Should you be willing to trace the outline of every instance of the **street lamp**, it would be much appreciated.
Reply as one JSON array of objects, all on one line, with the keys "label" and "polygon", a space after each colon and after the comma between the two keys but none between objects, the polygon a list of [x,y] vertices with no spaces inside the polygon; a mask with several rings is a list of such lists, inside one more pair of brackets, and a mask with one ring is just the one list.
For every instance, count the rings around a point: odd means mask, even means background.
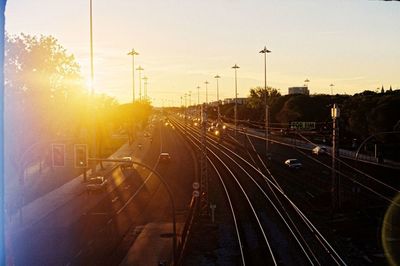
[{"label": "street lamp", "polygon": [[218,82],[219,78],[222,78],[218,75],[217,74],[214,78],[216,79],[217,83],[217,120],[219,124],[220,122],[220,111],[219,96],[219,84]]},{"label": "street lamp", "polygon": [[[187,106],[187,93],[184,94],[184,98],[185,110],[186,110]],[[186,112],[186,111],[185,111],[185,112]]]},{"label": "street lamp", "polygon": [[134,75],[135,71],[133,70],[135,70],[134,65],[134,57],[135,55],[139,55],[138,51],[137,53],[132,47],[132,50],[126,55],[131,55],[132,57],[132,83],[133,99],[133,103],[135,100],[135,84]]},{"label": "street lamp", "polygon": [[141,82],[142,78],[141,77],[141,71],[145,70],[139,65],[139,66],[136,70],[140,71],[139,72],[139,99],[142,100],[142,95]]},{"label": "street lamp", "polygon": [[267,53],[271,53],[271,51],[266,48],[266,46],[265,45],[264,49],[259,52],[260,53],[264,54],[264,82],[265,98],[264,96],[265,112],[265,149],[266,157],[268,157],[269,145],[268,147],[269,143],[268,139],[269,137],[269,106],[267,103],[267,88],[266,69],[266,57]]},{"label": "street lamp", "polygon": [[331,90],[331,95],[333,95],[333,90],[334,84],[331,84],[329,85]]},{"label": "street lamp", "polygon": [[207,81],[203,82],[205,83],[206,87],[206,104],[208,104],[208,89],[207,85],[210,83]]},{"label": "street lamp", "polygon": [[190,90],[188,95],[189,97],[189,103],[188,105],[190,108],[191,104],[191,93],[192,93]]},{"label": "street lamp", "polygon": [[[93,113],[94,111],[93,118],[94,128],[97,128],[98,119],[97,114],[97,112],[95,112],[94,87],[94,69],[93,48],[93,7],[92,0],[90,0],[90,80],[91,92],[93,107]],[[93,141],[93,148],[91,152],[92,156],[95,157],[97,156],[97,147],[96,147],[98,139],[96,130],[94,130],[92,139]],[[96,164],[94,164],[92,171],[92,172],[96,171]],[[102,163],[100,163],[101,168],[103,168]]]},{"label": "street lamp", "polygon": [[92,10],[92,0],[90,0],[90,60],[91,74],[90,81],[91,91],[92,97],[94,94],[94,84],[93,86],[94,80],[94,71],[93,54],[93,33]]},{"label": "street lamp", "polygon": [[200,105],[200,86],[195,87],[197,88],[197,97],[198,95],[197,99],[198,97],[198,103],[196,104]]},{"label": "street lamp", "polygon": [[234,117],[235,134],[236,137],[237,133],[237,69],[241,68],[236,64],[232,67],[235,71],[235,100]]},{"label": "street lamp", "polygon": [[144,100],[147,100],[147,86],[148,82],[147,84],[148,78],[146,77],[147,76],[143,77],[144,83]]},{"label": "street lamp", "polygon": [[331,114],[333,122],[332,145],[332,185],[331,190],[332,200],[332,204],[333,210],[337,210],[341,206],[340,183],[340,176],[336,174],[337,168],[337,163],[336,161],[339,154],[339,125],[337,120],[339,119],[340,115],[340,110],[337,104],[333,104],[333,106],[331,109]]}]

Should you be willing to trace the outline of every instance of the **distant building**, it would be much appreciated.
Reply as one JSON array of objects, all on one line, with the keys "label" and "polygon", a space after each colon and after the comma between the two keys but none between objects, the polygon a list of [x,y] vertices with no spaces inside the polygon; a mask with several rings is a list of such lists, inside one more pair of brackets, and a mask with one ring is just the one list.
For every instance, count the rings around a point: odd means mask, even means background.
[{"label": "distant building", "polygon": [[[226,98],[223,100],[223,104],[228,104],[235,103],[235,98]],[[248,98],[237,98],[237,103],[240,104],[246,104],[248,100]]]},{"label": "distant building", "polygon": [[307,86],[304,86],[300,87],[289,87],[288,90],[288,94],[300,94],[309,95],[309,91]]}]

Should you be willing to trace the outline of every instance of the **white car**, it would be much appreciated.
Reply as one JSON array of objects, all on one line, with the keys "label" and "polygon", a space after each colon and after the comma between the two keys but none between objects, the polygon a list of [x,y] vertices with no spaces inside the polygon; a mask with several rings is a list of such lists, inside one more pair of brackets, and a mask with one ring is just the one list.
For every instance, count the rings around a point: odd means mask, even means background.
[{"label": "white car", "polygon": [[96,177],[90,178],[88,183],[86,186],[87,192],[93,191],[97,191],[99,190],[104,191],[106,190],[106,186],[108,182],[106,178],[102,176],[98,176]]},{"label": "white car", "polygon": [[327,153],[327,149],[326,147],[316,146],[316,147],[312,149],[312,153],[317,155]]},{"label": "white car", "polygon": [[302,168],[302,163],[297,159],[289,159],[284,162],[286,166],[292,169],[298,169]]},{"label": "white car", "polygon": [[132,157],[124,157],[121,159],[127,162],[121,163],[121,168],[123,169],[127,168],[132,167]]},{"label": "white car", "polygon": [[166,152],[162,152],[159,157],[159,161],[162,162],[170,162],[171,158],[170,154]]}]

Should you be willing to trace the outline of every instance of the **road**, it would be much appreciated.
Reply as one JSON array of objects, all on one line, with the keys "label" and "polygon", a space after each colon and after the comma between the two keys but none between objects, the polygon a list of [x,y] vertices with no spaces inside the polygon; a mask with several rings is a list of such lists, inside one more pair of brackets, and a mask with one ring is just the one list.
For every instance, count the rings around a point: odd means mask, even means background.
[{"label": "road", "polygon": [[[79,193],[69,202],[63,206],[51,212],[45,217],[28,228],[19,231],[12,236],[14,263],[20,265],[117,265],[121,262],[143,226],[149,223],[171,223],[171,207],[167,192],[157,178],[148,171],[140,167],[123,171],[118,167],[108,178],[115,190],[108,189],[106,193]],[[143,163],[155,167],[169,185],[174,196],[177,213],[177,222],[183,223],[192,194],[191,188],[195,177],[195,163],[188,147],[174,129],[158,121],[152,133],[153,142],[146,138],[143,146],[149,145],[147,152],[139,151],[132,157],[141,159]],[[160,164],[157,159],[161,151],[171,153],[172,161],[166,164]],[[90,205],[92,201],[99,202],[89,209],[84,207]]]}]

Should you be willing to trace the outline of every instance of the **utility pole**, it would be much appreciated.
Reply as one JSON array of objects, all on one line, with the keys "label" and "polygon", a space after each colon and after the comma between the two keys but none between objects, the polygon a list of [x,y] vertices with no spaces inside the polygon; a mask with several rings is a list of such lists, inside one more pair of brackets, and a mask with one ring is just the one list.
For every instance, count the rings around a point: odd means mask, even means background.
[{"label": "utility pole", "polygon": [[142,100],[142,86],[141,88],[142,81],[141,74],[144,69],[139,65],[139,66],[136,70],[140,71],[139,72],[139,100]]},{"label": "utility pole", "polygon": [[148,82],[147,84],[148,78],[146,77],[147,76],[143,77],[144,83],[144,100],[147,100],[147,86]]},{"label": "utility pole", "polygon": [[93,54],[93,11],[92,13],[93,9],[92,0],[90,0],[90,72],[91,70],[90,75],[91,94],[93,97],[94,93],[94,71]]},{"label": "utility pole", "polygon": [[198,122],[200,122],[201,118],[201,113],[200,98],[200,86],[195,87],[197,88],[197,109],[196,109],[198,112]]},{"label": "utility pole", "polygon": [[[97,149],[98,135],[96,131],[98,122],[98,115],[96,111],[95,113],[95,103],[96,105],[94,98],[95,94],[94,85],[94,65],[93,44],[93,5],[92,0],[90,0],[90,79],[92,103],[92,108],[93,108],[92,112],[94,112],[93,117],[93,122],[94,124],[93,129],[93,138],[92,136],[93,142],[92,157],[96,158],[98,153]],[[93,164],[92,172],[93,174],[96,170],[96,163]],[[100,165],[102,166],[101,162]]]},{"label": "utility pole", "polygon": [[207,141],[206,137],[207,127],[207,105],[205,102],[201,107],[201,143],[200,166],[201,170],[200,181],[200,214],[205,216],[209,216],[208,195],[208,180],[207,157]]},{"label": "utility pole", "polygon": [[208,104],[208,86],[207,85],[210,83],[207,81],[203,82],[205,83],[206,87],[206,104]]},{"label": "utility pole", "polygon": [[217,121],[219,125],[220,123],[220,109],[219,94],[219,82],[218,82],[221,77],[218,75],[217,74],[214,78],[216,79],[217,83]]},{"label": "utility pole", "polygon": [[266,57],[267,53],[271,53],[271,51],[266,48],[266,46],[265,45],[264,49],[259,52],[260,53],[264,54],[264,87],[265,95],[264,99],[265,109],[265,151],[266,160],[269,156],[269,111],[269,106],[267,102],[267,93],[268,95],[267,88],[266,68]]},{"label": "utility pole", "polygon": [[134,77],[135,75],[134,58],[135,55],[139,55],[138,51],[137,53],[132,47],[132,50],[126,55],[131,55],[132,57],[132,88],[133,97],[132,99],[134,103],[135,101],[135,81]]},{"label": "utility pole", "polygon": [[340,177],[336,172],[338,167],[337,160],[338,153],[339,147],[339,128],[338,121],[337,121],[340,116],[340,110],[337,105],[338,104],[334,104],[332,109],[331,107],[331,114],[333,121],[332,144],[332,185],[331,190],[332,196],[331,194],[332,200],[332,210],[335,211],[339,209],[340,209],[341,205],[340,190]]},{"label": "utility pole", "polygon": [[195,87],[197,88],[197,98],[198,102],[197,100],[197,105],[200,105],[200,86]]},{"label": "utility pole", "polygon": [[236,138],[237,132],[237,69],[241,68],[236,64],[232,67],[235,71],[235,99],[234,114],[234,118],[235,136]]}]

